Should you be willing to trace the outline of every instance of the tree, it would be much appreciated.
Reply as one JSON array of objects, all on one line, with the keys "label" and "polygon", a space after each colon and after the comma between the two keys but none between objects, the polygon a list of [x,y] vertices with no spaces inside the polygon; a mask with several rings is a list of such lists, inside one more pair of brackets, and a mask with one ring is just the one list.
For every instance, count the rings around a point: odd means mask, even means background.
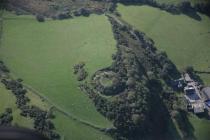
[{"label": "tree", "polygon": [[133,114],[132,117],[131,117],[134,124],[137,125],[141,123],[141,118],[139,114]]},{"label": "tree", "polygon": [[195,71],[194,70],[193,66],[187,66],[185,69],[186,72],[190,74],[191,74]]},{"label": "tree", "polygon": [[88,17],[90,15],[90,11],[89,10],[85,8],[82,8],[80,9],[81,15]]},{"label": "tree", "polygon": [[185,12],[186,12],[192,9],[191,3],[188,1],[183,1],[183,3],[182,1],[180,5],[179,5],[182,11]]},{"label": "tree", "polygon": [[5,8],[5,7],[8,2],[8,0],[1,0],[0,3],[0,9]]},{"label": "tree", "polygon": [[42,22],[46,21],[45,20],[44,16],[42,15],[37,15],[36,17],[37,21]]},{"label": "tree", "polygon": [[57,18],[61,20],[64,19],[72,18],[71,14],[67,11],[68,12],[63,12],[59,13],[57,17],[59,17]]}]

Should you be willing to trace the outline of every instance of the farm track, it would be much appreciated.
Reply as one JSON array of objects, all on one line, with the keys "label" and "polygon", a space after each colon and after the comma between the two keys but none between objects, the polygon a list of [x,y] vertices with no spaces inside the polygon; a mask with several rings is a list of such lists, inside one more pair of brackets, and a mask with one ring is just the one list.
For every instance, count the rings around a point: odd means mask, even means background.
[{"label": "farm track", "polygon": [[60,107],[52,102],[50,99],[45,96],[44,96],[39,92],[30,86],[26,84],[23,84],[23,85],[26,89],[30,91],[34,94],[38,96],[43,100],[50,104],[51,105],[50,109],[53,110],[55,110],[61,113],[67,117],[82,124],[100,131],[103,131],[107,128],[103,128],[101,127],[96,125],[84,120],[80,119],[77,117],[64,110]]}]

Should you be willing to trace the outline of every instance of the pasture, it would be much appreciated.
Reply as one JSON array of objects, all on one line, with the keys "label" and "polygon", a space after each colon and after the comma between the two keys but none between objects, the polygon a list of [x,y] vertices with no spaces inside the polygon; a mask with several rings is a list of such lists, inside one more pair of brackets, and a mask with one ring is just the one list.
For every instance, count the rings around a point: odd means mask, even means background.
[{"label": "pasture", "polygon": [[61,139],[70,140],[111,140],[112,138],[100,131],[85,125],[80,123],[81,122],[75,121],[69,118],[58,112],[55,112],[56,120],[55,118],[54,123],[56,127],[56,131],[61,135]]},{"label": "pasture", "polygon": [[200,76],[206,85],[210,85],[210,44],[210,31],[209,27],[210,23],[210,18],[204,15],[199,14],[202,19],[200,22],[184,15],[173,15],[167,12],[154,8],[147,6],[128,6],[118,5],[118,11],[122,14],[122,18],[129,23],[141,31],[146,33],[146,35],[153,39],[155,43],[155,45],[158,49],[166,52],[171,60],[175,63],[178,69],[183,70],[187,66],[194,66],[195,70],[201,72]]},{"label": "pasture", "polygon": [[90,76],[97,70],[110,65],[112,61],[111,56],[115,51],[115,41],[111,30],[111,26],[107,19],[104,15],[101,16],[93,15],[87,18],[83,17],[79,17],[75,19],[69,20],[57,21],[49,20],[43,23],[38,22],[31,16],[16,16],[9,13],[4,14],[3,30],[2,45],[0,49],[0,57],[6,64],[14,75],[23,79],[25,84],[29,85],[41,94],[50,100],[57,106],[69,113],[79,118],[90,122],[102,127],[110,127],[111,123],[98,113],[90,100],[78,87],[78,83],[76,77],[73,73],[73,66],[82,61],[86,63],[86,68]]},{"label": "pasture", "polygon": [[193,132],[194,130],[194,135],[196,139],[197,137],[197,140],[208,140],[209,138],[210,122],[209,120],[204,119],[200,119],[193,115],[192,114],[189,118],[189,119],[191,123],[193,128],[194,128]]},{"label": "pasture", "polygon": [[[155,0],[159,3],[170,4],[175,4],[176,5],[181,3],[182,2],[184,1],[182,0]],[[196,4],[201,3],[209,3],[210,1],[208,0],[186,0],[189,1],[192,5]]]}]

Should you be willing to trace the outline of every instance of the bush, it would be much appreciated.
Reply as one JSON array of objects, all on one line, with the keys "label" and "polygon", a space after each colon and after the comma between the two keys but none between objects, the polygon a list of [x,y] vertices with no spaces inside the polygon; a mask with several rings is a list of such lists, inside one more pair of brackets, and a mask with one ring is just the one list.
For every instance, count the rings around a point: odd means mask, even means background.
[{"label": "bush", "polygon": [[79,10],[81,11],[81,15],[88,17],[90,15],[90,11],[88,9],[82,8]]},{"label": "bush", "polygon": [[185,1],[181,2],[181,4],[179,6],[182,11],[185,12],[191,9],[192,9],[191,3],[188,1]]},{"label": "bush", "polygon": [[61,20],[64,19],[72,18],[72,17],[69,12],[61,12],[63,13],[59,13],[57,17],[57,18]]},{"label": "bush", "polygon": [[37,21],[42,22],[46,21],[45,20],[44,16],[40,15],[37,15],[36,17]]},{"label": "bush", "polygon": [[90,11],[88,9],[82,8],[78,10],[73,12],[74,16],[82,16],[80,15],[87,17],[90,15]]}]

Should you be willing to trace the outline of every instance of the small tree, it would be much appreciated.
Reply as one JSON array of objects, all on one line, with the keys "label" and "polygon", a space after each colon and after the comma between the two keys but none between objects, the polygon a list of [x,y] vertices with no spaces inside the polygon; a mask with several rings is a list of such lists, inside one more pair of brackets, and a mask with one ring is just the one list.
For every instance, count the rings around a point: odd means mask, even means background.
[{"label": "small tree", "polygon": [[188,1],[183,1],[183,3],[182,1],[180,5],[179,5],[182,11],[186,12],[187,11],[191,10],[192,8],[191,3]]}]

